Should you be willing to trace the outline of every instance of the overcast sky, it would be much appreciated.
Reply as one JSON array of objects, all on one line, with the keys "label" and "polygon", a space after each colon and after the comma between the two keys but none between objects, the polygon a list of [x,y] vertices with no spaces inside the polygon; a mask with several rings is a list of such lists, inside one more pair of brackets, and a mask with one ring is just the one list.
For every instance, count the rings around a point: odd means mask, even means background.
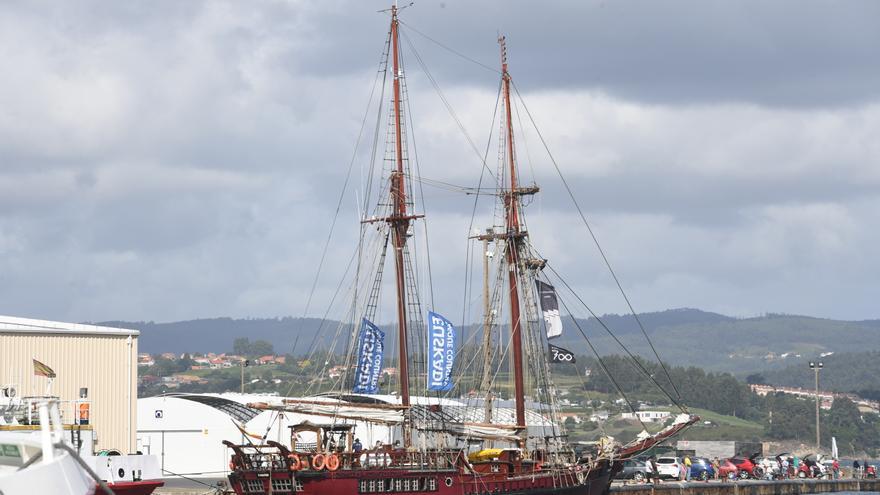
[{"label": "overcast sky", "polygon": [[[410,101],[422,176],[457,184],[476,185],[482,166],[416,61],[409,44],[415,47],[477,147],[483,149],[490,134],[499,75],[443,49],[422,34],[492,68],[498,65],[497,33],[507,34],[513,78],[639,312],[690,306],[741,317],[777,312],[849,319],[877,318],[880,276],[880,3],[869,1],[707,1],[435,2],[422,0],[401,12]],[[184,1],[2,2],[0,17],[0,313],[74,321],[131,320],[169,321],[213,316],[266,317],[302,314],[358,135],[387,32],[386,1]],[[524,177],[541,183],[542,193],[527,210],[533,243],[600,314],[626,310],[534,133],[525,133],[517,145]],[[471,196],[425,187],[436,309],[460,320]],[[361,182],[369,156],[369,135],[357,152],[353,176],[310,314],[321,315],[355,246]],[[476,227],[491,221],[491,205],[479,204]]]}]

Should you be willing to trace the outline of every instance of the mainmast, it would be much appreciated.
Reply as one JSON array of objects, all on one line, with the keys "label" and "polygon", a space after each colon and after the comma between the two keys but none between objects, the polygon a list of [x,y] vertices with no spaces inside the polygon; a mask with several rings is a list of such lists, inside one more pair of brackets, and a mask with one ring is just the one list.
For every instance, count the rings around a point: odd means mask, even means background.
[{"label": "mainmast", "polygon": [[[399,55],[399,28],[396,2],[391,9],[391,32],[393,79],[393,100],[396,167],[390,178],[390,193],[392,200],[392,213],[386,220],[391,228],[395,265],[397,297],[399,361],[398,367],[400,396],[404,408],[410,407],[406,298],[404,252],[410,220],[414,217],[407,215],[407,207],[403,158],[401,102]],[[404,447],[408,447],[411,443],[409,424],[403,424]]]},{"label": "mainmast", "polygon": [[517,189],[517,181],[510,95],[510,78],[507,67],[507,56],[505,39],[502,35],[499,39],[501,55],[506,127],[507,160],[509,165],[509,191],[504,192],[506,235],[506,259],[508,267],[511,324],[512,356],[514,371],[516,426],[522,429],[520,445],[524,447],[526,431],[522,346],[519,286],[519,248],[523,239],[528,234],[520,231],[519,209],[519,193]]}]

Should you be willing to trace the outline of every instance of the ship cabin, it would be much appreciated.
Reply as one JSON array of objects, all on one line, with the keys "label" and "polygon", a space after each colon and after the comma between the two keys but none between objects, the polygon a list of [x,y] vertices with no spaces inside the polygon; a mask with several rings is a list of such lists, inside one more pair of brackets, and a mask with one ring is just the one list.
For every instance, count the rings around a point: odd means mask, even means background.
[{"label": "ship cabin", "polygon": [[306,421],[305,422],[290,426],[290,451],[297,452],[331,453],[354,452],[354,424],[317,424]]}]

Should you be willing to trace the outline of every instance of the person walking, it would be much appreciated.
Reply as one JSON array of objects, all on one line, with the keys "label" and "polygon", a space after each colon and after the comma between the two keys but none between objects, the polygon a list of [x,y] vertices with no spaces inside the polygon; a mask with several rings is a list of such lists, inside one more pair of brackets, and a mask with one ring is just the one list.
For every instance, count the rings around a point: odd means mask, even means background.
[{"label": "person walking", "polygon": [[690,455],[685,455],[683,463],[685,472],[685,477],[684,477],[686,481],[691,481],[691,472],[692,462],[689,456]]},{"label": "person walking", "polygon": [[796,478],[798,475],[799,470],[801,462],[798,456],[794,455],[792,463],[793,475]]},{"label": "person walking", "polygon": [[714,472],[714,476],[715,480],[718,480],[720,476],[720,467],[721,467],[719,458],[716,456],[712,461],[713,470]]},{"label": "person walking", "polygon": [[658,467],[656,461],[656,456],[652,456],[650,460],[650,466],[652,482],[655,484],[660,484],[660,476]]},{"label": "person walking", "polygon": [[855,480],[860,478],[860,465],[858,461],[854,460],[852,465],[853,471],[852,476]]},{"label": "person walking", "polygon": [[790,477],[789,469],[790,465],[787,456],[786,458],[782,458],[781,463],[781,470],[780,474],[781,478],[785,479],[789,479]]},{"label": "person walking", "polygon": [[840,466],[839,462],[837,458],[834,458],[832,464],[832,471],[833,479],[836,479],[835,480],[840,478]]}]

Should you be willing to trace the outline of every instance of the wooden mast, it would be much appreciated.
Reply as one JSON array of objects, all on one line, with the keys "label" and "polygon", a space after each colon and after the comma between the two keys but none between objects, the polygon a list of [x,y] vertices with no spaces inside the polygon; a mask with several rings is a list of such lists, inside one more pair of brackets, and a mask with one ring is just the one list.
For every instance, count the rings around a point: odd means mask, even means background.
[{"label": "wooden mast", "polygon": [[519,247],[524,234],[520,229],[518,206],[519,206],[514,148],[514,143],[510,97],[510,78],[507,65],[507,56],[505,38],[501,35],[499,42],[501,50],[502,72],[506,126],[507,155],[509,167],[509,190],[504,195],[506,223],[506,257],[509,273],[509,288],[511,323],[512,355],[514,371],[516,426],[522,429],[520,443],[521,448],[525,444],[526,430],[521,327],[518,266],[519,260]]},{"label": "wooden mast", "polygon": [[[403,407],[410,407],[408,360],[406,295],[405,276],[404,249],[411,217],[407,215],[406,196],[403,157],[402,129],[399,54],[399,29],[396,2],[391,9],[391,28],[393,83],[393,105],[394,113],[396,170],[391,174],[390,189],[393,205],[393,211],[387,220],[391,227],[392,243],[394,250],[397,297],[399,361],[398,370],[400,395]],[[403,426],[404,446],[408,447],[411,443],[409,425],[405,422]]]}]

